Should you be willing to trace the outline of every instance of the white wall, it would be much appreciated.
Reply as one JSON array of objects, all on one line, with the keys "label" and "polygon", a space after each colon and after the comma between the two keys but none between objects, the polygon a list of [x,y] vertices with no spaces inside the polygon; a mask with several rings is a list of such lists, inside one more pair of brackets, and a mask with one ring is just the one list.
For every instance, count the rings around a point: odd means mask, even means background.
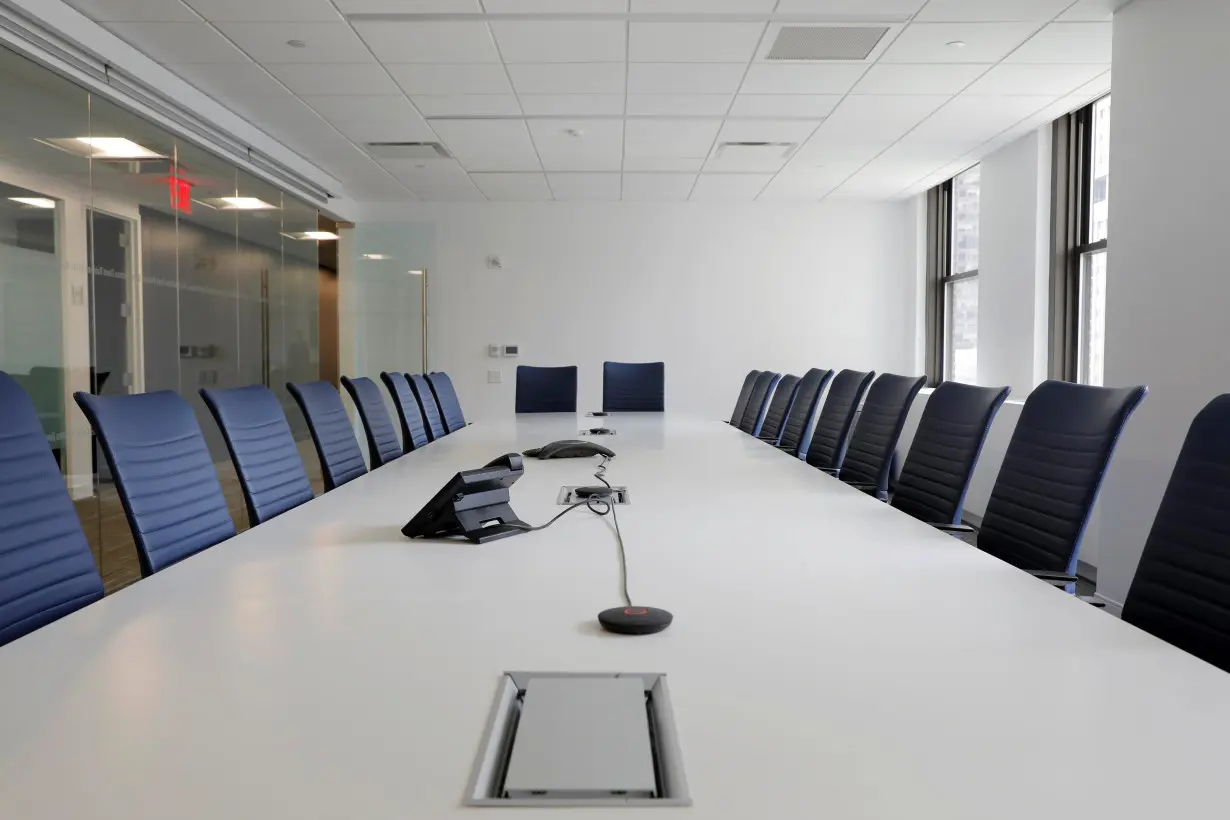
[{"label": "white wall", "polygon": [[[841,202],[808,206],[681,203],[499,203],[405,206],[396,216],[424,242],[414,264],[429,270],[429,356],[431,367],[451,373],[470,419],[512,414],[516,364],[580,366],[579,410],[600,408],[602,361],[666,361],[668,409],[720,418],[728,415],[745,373],[754,367],[801,373],[813,365],[911,372],[914,353],[913,233],[909,203]],[[488,343],[521,345],[519,359],[488,359]],[[490,254],[502,257],[503,270],[488,270],[484,262]],[[488,370],[500,370],[503,384],[488,384]]]},{"label": "white wall", "polygon": [[1225,39],[1230,29],[1230,4],[1222,0],[1138,0],[1116,13],[1114,28],[1114,117],[1111,142],[1112,176],[1108,270],[1106,379],[1108,384],[1148,384],[1151,392],[1128,425],[1104,489],[1099,593],[1115,601],[1123,601],[1177,453],[1192,418],[1211,398],[1230,389],[1230,357],[1226,351],[1226,307],[1230,300],[1230,233],[1226,229],[1226,199],[1230,186],[1230,164],[1225,153],[1225,137],[1230,125],[1230,99],[1224,88],[1230,65]]},{"label": "white wall", "polygon": [[1050,212],[1051,130],[1049,126],[1032,132],[981,161],[978,384],[989,386],[1011,385],[1014,397],[1022,399],[1047,375],[1047,356],[1050,262],[1049,258]]}]

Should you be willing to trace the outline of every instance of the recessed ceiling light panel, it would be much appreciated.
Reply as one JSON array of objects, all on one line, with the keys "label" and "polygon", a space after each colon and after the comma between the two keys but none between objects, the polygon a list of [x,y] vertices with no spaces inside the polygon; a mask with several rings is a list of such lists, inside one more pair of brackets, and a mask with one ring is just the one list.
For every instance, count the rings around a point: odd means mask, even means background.
[{"label": "recessed ceiling light panel", "polygon": [[325,231],[303,231],[301,232],[283,232],[282,235],[291,239],[307,241],[326,241],[340,239],[336,233]]},{"label": "recessed ceiling light panel", "polygon": [[57,206],[55,200],[39,197],[9,197],[10,201],[16,202],[32,208],[43,209],[53,209]]},{"label": "recessed ceiling light panel", "polygon": [[139,161],[166,160],[168,157],[125,138],[115,137],[78,137],[76,138],[54,138],[36,139],[40,142],[78,156],[106,161]]}]

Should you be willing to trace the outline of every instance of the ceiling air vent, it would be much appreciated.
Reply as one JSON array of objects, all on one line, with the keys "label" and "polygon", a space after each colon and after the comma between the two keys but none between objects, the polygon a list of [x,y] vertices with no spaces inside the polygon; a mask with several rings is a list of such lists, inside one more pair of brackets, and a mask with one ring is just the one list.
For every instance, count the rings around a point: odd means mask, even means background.
[{"label": "ceiling air vent", "polygon": [[789,156],[797,146],[797,143],[783,142],[724,142],[718,144],[714,153],[715,159],[730,161],[778,160]]},{"label": "ceiling air vent", "polygon": [[369,153],[373,158],[382,159],[451,159],[451,156],[441,143],[434,142],[375,142],[366,144]]},{"label": "ceiling air vent", "polygon": [[802,61],[835,60],[865,60],[890,29],[886,27],[835,26],[783,26],[767,56],[767,60]]}]

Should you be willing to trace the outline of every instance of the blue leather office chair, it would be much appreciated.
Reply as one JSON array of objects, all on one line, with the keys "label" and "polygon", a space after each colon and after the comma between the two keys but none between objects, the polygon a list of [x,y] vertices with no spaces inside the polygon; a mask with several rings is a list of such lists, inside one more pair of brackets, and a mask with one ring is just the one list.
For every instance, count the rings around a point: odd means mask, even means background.
[{"label": "blue leather office chair", "polygon": [[925,383],[925,377],[914,378],[892,374],[883,374],[871,385],[851,436],[846,456],[837,474],[844,482],[858,487],[880,498],[887,498],[897,445],[909,411],[915,398]]},{"label": "blue leather office chair", "polygon": [[355,404],[365,428],[371,468],[375,469],[403,455],[404,451],[395,429],[381,393],[374,381],[365,377],[349,378],[343,375],[340,381]]},{"label": "blue leather office chair", "polygon": [[[1072,584],[1077,567],[1081,539],[1121,431],[1148,391],[1144,386],[1115,389],[1047,381],[1038,386],[1025,401],[975,540],[977,547],[1007,563],[1049,581]],[[946,531],[956,533],[973,532],[969,527],[938,525]]]},{"label": "blue leather office chair", "polygon": [[0,647],[103,597],[103,584],[65,484],[39,420],[33,401],[12,377],[0,371]]},{"label": "blue leather office chair", "polygon": [[307,383],[288,383],[287,388],[303,412],[321,464],[324,490],[328,492],[367,473],[367,469],[349,418],[336,388],[328,382],[318,381]]},{"label": "blue leather office chair", "polygon": [[603,370],[603,412],[664,412],[664,363],[623,363],[606,361]]},{"label": "blue leather office chair", "polygon": [[806,463],[823,470],[835,471],[841,468],[845,455],[853,420],[875,375],[874,371],[867,373],[843,369],[833,379],[810,439],[805,442]]},{"label": "blue leather office chair", "polygon": [[528,366],[517,366],[516,382],[515,413],[575,413],[577,408],[578,370],[577,366],[548,367]]},{"label": "blue leather office chair", "polygon": [[891,499],[891,506],[926,523],[960,524],[964,500],[990,427],[1010,392],[1010,388],[979,387],[953,382],[943,382],[929,397]]},{"label": "blue leather office chair", "polygon": [[447,373],[441,372],[433,372],[425,376],[438,405],[445,428],[448,433],[454,433],[466,426],[466,421],[457,395],[453,383]]},{"label": "blue leather office chair", "polygon": [[1122,619],[1228,672],[1230,667],[1230,502],[1230,394],[1216,397],[1196,416],[1188,432],[1150,532],[1123,607]]},{"label": "blue leather office chair", "polygon": [[787,374],[780,379],[767,406],[764,419],[757,437],[776,446],[780,439],[783,425],[795,399],[801,381],[799,377]]},{"label": "blue leather office chair", "polygon": [[769,371],[764,371],[759,374],[754,382],[743,417],[737,424],[740,430],[751,435],[758,435],[774,391],[781,378],[781,374]]},{"label": "blue leather office chair", "polygon": [[406,374],[427,426],[427,434],[432,441],[442,438],[447,434],[436,399],[426,378],[420,374]]},{"label": "blue leather office chair", "polygon": [[752,392],[755,382],[761,371],[757,370],[751,370],[746,376],[737,399],[735,407],[729,422],[733,426],[738,426],[742,420],[751,397]]},{"label": "blue leather office chair", "polygon": [[262,384],[226,390],[201,389],[200,393],[221,431],[236,469],[245,498],[250,526],[255,526],[314,498],[314,494],[292,433],[280,404],[274,393]]},{"label": "blue leather office chair", "polygon": [[79,392],[73,395],[97,434],[134,536],[142,573],[146,577],[233,536],[236,531],[210,455],[193,410],[179,394],[169,390],[143,394],[100,396]]},{"label": "blue leather office chair", "polygon": [[801,380],[794,400],[782,429],[777,447],[799,458],[804,455],[803,447],[804,441],[815,422],[820,406],[820,401],[823,391],[833,376],[833,371],[813,368],[808,371]]},{"label": "blue leather office chair", "polygon": [[430,441],[421,409],[405,375],[401,373],[381,372],[381,378],[394,401],[400,421],[404,453],[409,452],[425,446]]}]

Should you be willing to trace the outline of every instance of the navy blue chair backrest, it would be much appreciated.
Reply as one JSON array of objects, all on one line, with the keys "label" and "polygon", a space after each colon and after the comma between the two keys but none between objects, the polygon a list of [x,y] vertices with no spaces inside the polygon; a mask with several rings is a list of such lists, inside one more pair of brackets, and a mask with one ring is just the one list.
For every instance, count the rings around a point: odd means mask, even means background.
[{"label": "navy blue chair backrest", "polygon": [[979,548],[1021,569],[1075,573],[1081,539],[1121,430],[1148,390],[1144,386],[1115,389],[1048,381],[1038,386],[1025,401],[990,497],[976,542]]},{"label": "navy blue chair backrest", "polygon": [[758,435],[774,444],[778,442],[786,418],[796,397],[800,382],[800,377],[788,374],[780,379],[769,403]]},{"label": "navy blue chair backrest", "polygon": [[201,395],[221,430],[237,472],[246,502],[250,525],[255,526],[312,499],[314,495],[296,443],[282,408],[273,392],[263,385],[252,385],[228,390],[200,390]]},{"label": "navy blue chair backrest", "polygon": [[574,366],[550,367],[518,366],[516,372],[515,413],[576,413],[577,403],[578,368]]},{"label": "navy blue chair backrest", "polygon": [[782,429],[779,444],[793,454],[800,456],[803,452],[804,440],[814,423],[820,407],[820,399],[824,389],[832,377],[833,371],[813,368],[807,371],[800,383],[794,400]]},{"label": "navy blue chair backrest", "polygon": [[433,372],[426,376],[432,392],[436,399],[446,431],[453,434],[466,426],[466,421],[454,386],[448,374],[443,372]]},{"label": "navy blue chair backrest", "polygon": [[729,422],[731,425],[738,426],[742,420],[751,397],[752,392],[755,382],[761,371],[755,370],[751,370],[746,376],[737,399],[735,407]]},{"label": "navy blue chair backrest", "polygon": [[909,411],[915,398],[925,383],[925,377],[909,377],[892,374],[883,374],[871,385],[851,437],[846,456],[840,469],[840,479],[852,483],[871,484],[878,495],[887,494],[894,454]]},{"label": "navy blue chair backrest", "polygon": [[307,422],[321,464],[324,488],[327,492],[365,474],[367,470],[350,419],[345,410],[339,393],[332,384],[322,381],[307,383],[288,383],[287,388],[298,404]]},{"label": "navy blue chair backrest", "polygon": [[929,396],[892,497],[892,506],[926,523],[939,524],[960,524],[962,517],[963,503],[986,437],[997,413],[1010,392],[1010,388],[980,387],[954,382],[944,382]]},{"label": "navy blue chair backrest", "polygon": [[430,441],[421,410],[406,377],[403,373],[396,373],[381,372],[381,378],[394,401],[401,425],[403,448],[406,453],[424,446]]},{"label": "navy blue chair backrest", "polygon": [[419,374],[406,374],[410,385],[425,419],[429,438],[434,441],[443,437],[447,434],[436,399],[426,378]]},{"label": "navy blue chair backrest", "polygon": [[867,373],[843,369],[834,377],[807,447],[807,462],[820,469],[838,470],[842,467],[853,419],[875,375],[874,371]]},{"label": "navy blue chair backrest", "polygon": [[341,382],[357,408],[365,428],[372,470],[401,456],[404,451],[386,406],[381,392],[373,380],[365,377],[357,377],[353,379],[343,376]]},{"label": "navy blue chair backrest", "polygon": [[1197,415],[1188,432],[1156,516],[1123,607],[1122,619],[1224,670],[1230,671],[1230,474],[1230,394],[1215,398]]},{"label": "navy blue chair backrest", "polygon": [[739,429],[746,433],[754,435],[762,422],[774,389],[782,374],[769,371],[763,371],[758,374],[755,380],[742,418],[738,423]]},{"label": "navy blue chair backrest", "polygon": [[603,411],[608,412],[636,411],[641,412],[662,412],[664,408],[664,363],[623,363],[606,361],[603,370]]},{"label": "navy blue chair backrest", "polygon": [[6,644],[103,597],[103,586],[86,538],[30,397],[9,374],[0,372],[0,645]]},{"label": "navy blue chair backrest", "polygon": [[143,394],[99,396],[78,392],[74,396],[97,434],[133,533],[143,575],[147,576],[235,535],[235,528],[210,455],[193,410],[179,394],[169,390]]}]

